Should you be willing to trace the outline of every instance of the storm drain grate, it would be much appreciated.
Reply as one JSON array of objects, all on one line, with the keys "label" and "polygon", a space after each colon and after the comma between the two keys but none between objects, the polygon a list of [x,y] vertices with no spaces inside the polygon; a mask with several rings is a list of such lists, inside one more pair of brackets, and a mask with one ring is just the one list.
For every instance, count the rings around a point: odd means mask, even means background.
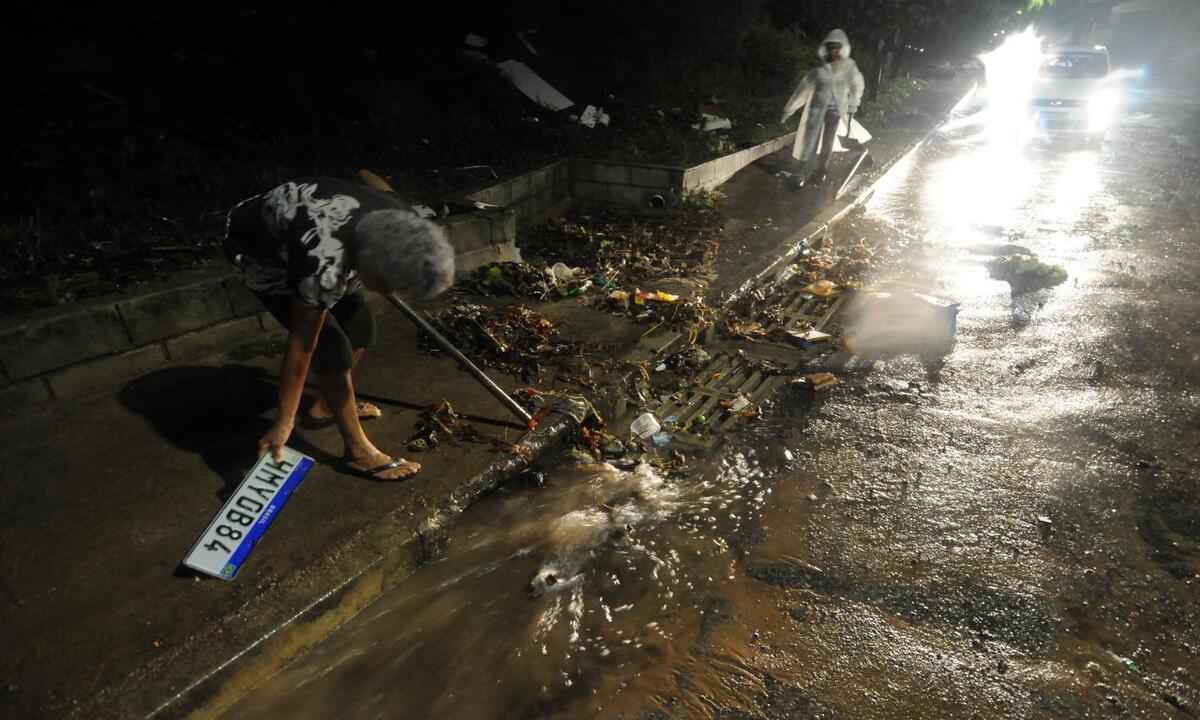
[{"label": "storm drain grate", "polygon": [[[760,341],[747,348],[752,352],[756,348],[769,348],[774,358],[787,358],[782,364],[786,374],[780,375],[763,369],[763,364],[746,355],[729,352],[718,353],[697,375],[698,385],[676,392],[652,410],[673,442],[697,448],[712,449],[721,441],[722,435],[735,427],[740,418],[739,413],[728,408],[742,395],[753,405],[765,399],[790,380],[789,373],[808,362],[814,356],[826,351],[820,347],[805,349],[779,342]],[[812,328],[822,330],[842,306],[842,297],[831,302],[801,291],[793,291],[784,305],[777,323],[771,328],[785,331]]]},{"label": "storm drain grate", "polygon": [[787,378],[766,373],[736,355],[721,353],[699,375],[705,383],[678,392],[659,405],[655,413],[674,442],[705,448],[713,448],[723,433],[734,427],[739,418],[738,413],[728,409],[728,405],[734,403],[739,396],[745,396],[752,404],[760,402],[777,389]]},{"label": "storm drain grate", "polygon": [[[842,306],[845,296],[840,296],[831,302],[824,298],[818,298],[801,290],[794,290],[784,304],[778,321],[768,328],[770,337],[777,338],[793,331],[802,331],[809,328],[822,330]],[[772,340],[760,343],[774,346],[794,349],[795,346]]]}]

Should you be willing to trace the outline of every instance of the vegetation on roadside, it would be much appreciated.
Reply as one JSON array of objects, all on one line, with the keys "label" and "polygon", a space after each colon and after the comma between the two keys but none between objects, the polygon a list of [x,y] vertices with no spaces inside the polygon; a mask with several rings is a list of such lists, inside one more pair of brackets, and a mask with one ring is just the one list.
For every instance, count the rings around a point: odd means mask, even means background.
[{"label": "vegetation on roadside", "polygon": [[[0,190],[0,313],[7,314],[123,289],[217,259],[224,212],[234,202],[290,176],[320,174],[348,176],[365,166],[385,175],[402,194],[419,203],[479,187],[567,155],[681,165],[695,164],[780,135],[779,109],[801,74],[816,62],[815,45],[835,18],[813,13],[780,21],[766,0],[699,0],[687,10],[626,0],[564,9],[559,3],[537,0],[475,22],[446,13],[432,32],[400,41],[386,28],[330,18],[319,62],[279,65],[279,29],[313,22],[295,9],[243,8],[229,17],[197,18],[187,34],[164,35],[166,8],[116,20],[99,10],[79,10],[67,22],[47,10],[31,24],[30,39],[61,51],[46,54],[46,67],[16,79],[14,116],[22,124],[15,164],[22,181]],[[463,35],[470,31],[486,35],[490,60],[521,59],[575,101],[575,107],[556,113],[539,108],[501,78],[492,65],[464,54]],[[586,128],[574,118],[588,105],[604,107],[611,125]],[[703,132],[695,128],[704,112],[732,120],[729,131]],[[888,88],[877,100],[879,113],[903,100],[902,87]],[[532,27],[528,47],[514,41],[516,31]]]}]

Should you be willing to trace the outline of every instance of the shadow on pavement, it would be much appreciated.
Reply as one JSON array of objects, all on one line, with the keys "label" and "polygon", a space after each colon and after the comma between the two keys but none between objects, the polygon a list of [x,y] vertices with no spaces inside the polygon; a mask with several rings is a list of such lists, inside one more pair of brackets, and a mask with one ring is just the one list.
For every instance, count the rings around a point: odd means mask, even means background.
[{"label": "shadow on pavement", "polygon": [[[119,400],[126,408],[147,420],[159,435],[179,449],[199,455],[224,483],[217,496],[225,501],[255,460],[253,455],[256,442],[272,425],[267,413],[277,406],[277,386],[273,377],[263,369],[254,366],[229,364],[224,366],[182,366],[163,369],[130,381],[119,393]],[[311,446],[296,432],[288,444],[322,462],[328,462],[327,454]]]}]

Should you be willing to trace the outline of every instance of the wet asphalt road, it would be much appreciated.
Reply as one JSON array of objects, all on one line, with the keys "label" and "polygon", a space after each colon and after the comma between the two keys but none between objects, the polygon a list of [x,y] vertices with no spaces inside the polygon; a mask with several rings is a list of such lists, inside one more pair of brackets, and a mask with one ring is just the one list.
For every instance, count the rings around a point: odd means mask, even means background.
[{"label": "wet asphalt road", "polygon": [[[992,148],[966,126],[934,140],[892,175],[862,214],[837,231],[837,242],[887,242],[892,252],[875,279],[908,281],[961,303],[956,348],[941,367],[927,367],[912,357],[887,358],[867,370],[844,372],[842,385],[814,406],[783,395],[716,457],[675,482],[681,494],[634,494],[657,511],[632,524],[629,541],[592,547],[582,585],[534,599],[524,585],[552,557],[553,523],[572,509],[623,503],[558,472],[543,489],[516,490],[471,508],[457,529],[450,558],[423,571],[228,713],[228,717],[252,717],[673,718],[1187,718],[1200,716],[1200,238],[1181,196],[1200,170],[1200,103],[1161,93],[1129,108],[1102,148]],[[1004,244],[1020,245],[1067,270],[1070,279],[1056,288],[1014,298],[982,266]]]}]

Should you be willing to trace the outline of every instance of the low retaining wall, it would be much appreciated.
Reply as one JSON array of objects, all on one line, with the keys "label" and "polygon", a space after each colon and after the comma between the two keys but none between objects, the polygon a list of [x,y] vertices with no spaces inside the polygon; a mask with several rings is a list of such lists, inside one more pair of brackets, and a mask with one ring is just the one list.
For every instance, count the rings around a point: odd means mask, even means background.
[{"label": "low retaining wall", "polygon": [[683,193],[714,189],[732,178],[736,173],[758,160],[794,143],[795,133],[793,132],[766,142],[687,169],[683,174],[682,185]]},{"label": "low retaining wall", "polygon": [[[232,267],[222,264],[218,267],[177,277],[161,287],[134,295],[95,300],[61,309],[50,309],[0,323],[0,406],[12,411],[55,400],[73,400],[113,389],[137,377],[170,364],[194,362],[253,340],[282,338],[285,331],[240,282]],[[456,268],[460,275],[491,262],[517,260],[515,212],[505,209],[452,216],[441,221],[456,252]]]},{"label": "low retaining wall", "polygon": [[688,193],[711,190],[726,182],[738,172],[754,162],[794,142],[795,133],[790,133],[764,143],[691,167],[625,163],[574,158],[571,162],[571,194],[575,200],[631,207],[647,207],[652,196],[659,195],[669,204]]},{"label": "low retaining wall", "polygon": [[623,163],[582,159],[573,159],[571,163],[571,191],[574,199],[594,203],[641,207],[647,207],[650,196],[661,195],[668,203],[682,194],[686,168],[660,165]]},{"label": "low retaining wall", "polygon": [[167,364],[197,360],[238,342],[279,330],[278,324],[263,311],[256,298],[237,281],[229,267],[192,274],[168,287],[129,297],[95,301],[60,311],[42,311],[20,321],[9,321],[0,327],[0,367],[5,383],[0,389],[0,403],[11,408],[52,399],[74,399],[113,387]]},{"label": "low retaining wall", "polygon": [[[113,389],[138,376],[170,364],[194,362],[251,340],[283,336],[283,328],[263,309],[255,297],[241,286],[231,268],[224,266],[175,278],[167,285],[132,296],[101,299],[63,309],[50,309],[0,323],[0,407],[17,409],[54,400],[71,400]],[[792,142],[791,134],[691,168],[575,159],[556,161],[536,170],[470,194],[466,198],[501,206],[497,209],[452,216],[441,220],[456,251],[457,270],[460,276],[488,263],[520,260],[517,231],[552,214],[574,200],[645,208],[650,196],[658,194],[670,203],[688,192],[716,188],[746,166]]]},{"label": "low retaining wall", "polygon": [[570,160],[562,159],[531,172],[507,180],[468,195],[466,199],[502,206],[514,212],[518,227],[527,226],[538,221],[570,201],[571,189]]},{"label": "low retaining wall", "polygon": [[478,267],[495,262],[518,261],[520,256],[516,245],[517,229],[517,213],[510,208],[489,210],[448,217],[439,221],[446,230],[448,238],[456,253],[456,272],[459,277],[465,276]]}]

